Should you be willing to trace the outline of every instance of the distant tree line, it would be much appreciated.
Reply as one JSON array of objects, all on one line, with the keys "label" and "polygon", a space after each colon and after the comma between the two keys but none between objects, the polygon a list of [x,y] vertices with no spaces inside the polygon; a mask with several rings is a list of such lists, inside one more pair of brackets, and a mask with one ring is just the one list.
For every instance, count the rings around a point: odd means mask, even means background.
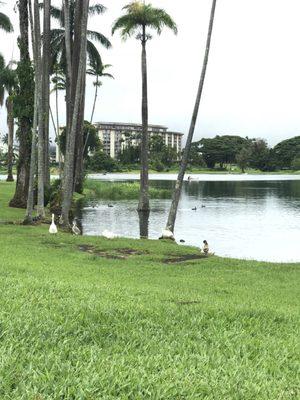
[{"label": "distant tree line", "polygon": [[222,169],[232,165],[238,165],[243,172],[248,168],[256,169],[262,171],[273,171],[281,169],[289,169],[300,170],[300,135],[286,140],[279,143],[273,148],[269,147],[266,140],[258,138],[253,139],[227,135],[219,136],[212,138],[205,138],[192,144],[189,162],[192,166],[201,168],[206,167],[212,169],[218,168]]}]

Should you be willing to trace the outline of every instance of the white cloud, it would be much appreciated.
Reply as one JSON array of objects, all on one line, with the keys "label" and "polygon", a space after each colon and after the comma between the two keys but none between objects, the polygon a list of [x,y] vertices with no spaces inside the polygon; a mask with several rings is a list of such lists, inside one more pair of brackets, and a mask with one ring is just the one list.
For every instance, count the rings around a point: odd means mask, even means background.
[{"label": "white cloud", "polygon": [[[195,135],[196,139],[217,134],[235,134],[265,137],[272,145],[282,139],[300,134],[300,76],[300,55],[299,49],[300,27],[299,21],[300,7],[299,0],[224,0],[218,2],[212,47],[204,93]],[[199,78],[205,43],[211,0],[189,0],[184,2],[177,0],[151,0],[153,5],[165,8],[178,24],[179,32],[177,37],[166,31],[159,38],[155,36],[148,46],[149,78],[149,112],[150,122],[169,126],[173,130],[187,132]],[[117,34],[112,38],[113,49],[109,51],[101,50],[104,63],[114,64],[111,70],[116,80],[105,80],[100,90],[95,116],[96,121],[112,121],[137,122],[141,120],[140,113],[141,82],[140,71],[140,44],[133,39],[123,43]],[[104,16],[93,17],[90,22],[91,28],[110,36],[112,22],[121,14],[121,7],[128,2],[121,0],[102,0],[108,9]],[[12,55],[17,56],[18,52],[14,36],[1,33],[0,51],[9,59]],[[89,119],[93,100],[93,86],[89,78],[87,92],[86,118]],[[17,15],[12,12],[15,1],[8,1],[1,9],[12,17],[14,24],[18,23]],[[5,113],[0,111],[0,131],[5,132]],[[60,117],[63,122],[64,117],[62,112]]]}]

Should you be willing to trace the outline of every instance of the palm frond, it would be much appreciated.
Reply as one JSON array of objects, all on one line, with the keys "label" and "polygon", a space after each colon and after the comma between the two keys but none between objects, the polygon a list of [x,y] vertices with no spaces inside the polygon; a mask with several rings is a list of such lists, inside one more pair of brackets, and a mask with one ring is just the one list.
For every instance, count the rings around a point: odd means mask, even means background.
[{"label": "palm frond", "polygon": [[96,65],[102,65],[102,60],[97,48],[96,47],[89,39],[87,42],[87,49],[88,61],[91,66],[91,64]]},{"label": "palm frond", "polygon": [[173,19],[163,9],[155,8],[150,4],[145,4],[139,1],[135,1],[123,7],[125,14],[123,15],[114,22],[112,30],[112,34],[114,34],[116,30],[120,30],[121,37],[125,39],[135,34],[141,30],[141,28],[149,28],[155,30],[159,36],[165,26],[170,29],[177,35],[177,26]]},{"label": "palm frond", "polygon": [[106,7],[98,3],[89,7],[89,11],[88,11],[90,16],[103,14],[106,10]]},{"label": "palm frond", "polygon": [[90,39],[100,43],[106,48],[108,49],[112,47],[112,45],[108,38],[102,34],[98,32],[89,30],[87,31],[87,35]]},{"label": "palm frond", "polygon": [[13,32],[13,27],[10,20],[8,16],[3,13],[0,12],[0,29],[1,29],[7,32]]},{"label": "palm frond", "polygon": [[[63,10],[57,7],[51,5],[50,9],[50,13],[51,17],[60,23],[60,26],[63,26],[64,22],[64,19]],[[44,4],[42,3],[44,2],[40,2],[39,4],[39,8],[42,9],[43,9]]]}]

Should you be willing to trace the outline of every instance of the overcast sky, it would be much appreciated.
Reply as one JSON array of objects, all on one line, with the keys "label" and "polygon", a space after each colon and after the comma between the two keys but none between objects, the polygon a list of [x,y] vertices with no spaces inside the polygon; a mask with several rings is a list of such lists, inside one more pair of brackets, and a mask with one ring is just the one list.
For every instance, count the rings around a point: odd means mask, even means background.
[{"label": "overcast sky", "polygon": [[[235,134],[252,137],[265,137],[272,146],[284,138],[300,135],[300,0],[219,0],[217,6],[215,26],[206,82],[195,134],[195,138],[212,137],[218,134]],[[164,8],[177,23],[179,32],[177,36],[165,30],[160,37],[155,36],[148,44],[149,82],[149,123],[167,125],[170,129],[186,133],[189,125],[201,69],[211,4],[211,0],[152,0],[152,5]],[[141,88],[140,57],[141,44],[133,38],[123,43],[117,33],[111,38],[111,28],[113,22],[121,13],[121,8],[128,2],[123,0],[102,0],[108,11],[102,16],[97,16],[90,19],[90,28],[99,31],[112,39],[113,47],[110,51],[100,49],[104,63],[112,64],[111,73],[115,76],[115,80],[105,80],[100,90],[94,121],[141,122],[140,108]],[[16,35],[1,33],[0,51],[8,61],[11,57],[18,58]],[[1,10],[10,16],[17,30],[18,19],[13,10],[15,0],[3,0],[7,3],[1,6]],[[90,119],[94,90],[92,81],[88,79],[87,92],[86,119]],[[5,114],[3,109],[0,113],[0,133],[6,132]],[[64,123],[64,112],[63,97],[61,97],[60,118]],[[52,1],[56,4],[61,4],[60,0]]]}]

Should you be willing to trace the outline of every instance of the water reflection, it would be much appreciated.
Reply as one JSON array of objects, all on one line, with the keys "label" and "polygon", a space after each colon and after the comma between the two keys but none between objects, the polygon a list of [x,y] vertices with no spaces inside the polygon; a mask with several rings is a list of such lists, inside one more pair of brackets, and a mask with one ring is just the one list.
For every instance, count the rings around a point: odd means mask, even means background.
[{"label": "water reflection", "polygon": [[[300,181],[274,181],[200,182],[185,183],[178,211],[175,233],[177,241],[184,239],[186,244],[200,247],[203,239],[208,240],[213,251],[218,255],[242,258],[252,258],[261,260],[280,261],[300,261],[299,241],[300,237]],[[166,222],[171,200],[151,200],[151,215],[138,214],[136,210],[137,201],[120,201],[111,203],[114,207],[108,208],[106,203],[99,201],[82,205],[80,209],[83,229],[83,233],[87,235],[99,235],[106,229],[122,236],[139,238],[140,237],[158,238]],[[170,188],[174,187],[174,181],[157,181],[150,184],[163,188]]]}]

